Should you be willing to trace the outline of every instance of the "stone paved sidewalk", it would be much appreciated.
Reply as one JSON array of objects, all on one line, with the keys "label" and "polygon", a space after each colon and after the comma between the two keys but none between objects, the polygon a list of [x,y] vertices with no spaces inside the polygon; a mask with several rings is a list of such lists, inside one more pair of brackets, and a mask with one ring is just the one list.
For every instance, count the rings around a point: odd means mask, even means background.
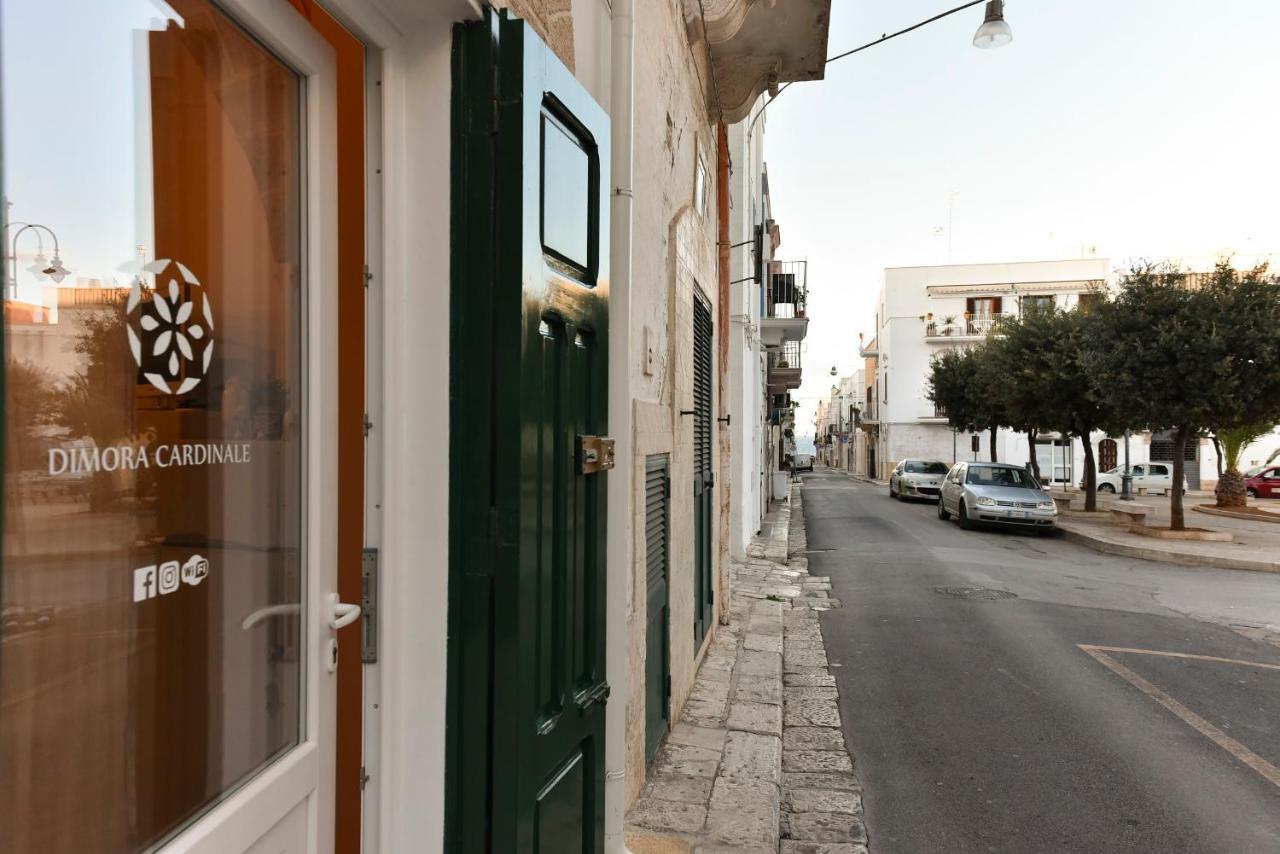
[{"label": "stone paved sidewalk", "polygon": [[627,818],[627,845],[634,854],[729,854],[867,854],[860,787],[841,733],[835,679],[831,677],[816,612],[840,605],[829,596],[829,579],[809,576],[799,485],[792,487],[791,504],[771,515],[744,562],[734,561],[730,568],[731,602],[729,624],[719,626],[678,723],[672,729],[650,767],[648,782]]}]

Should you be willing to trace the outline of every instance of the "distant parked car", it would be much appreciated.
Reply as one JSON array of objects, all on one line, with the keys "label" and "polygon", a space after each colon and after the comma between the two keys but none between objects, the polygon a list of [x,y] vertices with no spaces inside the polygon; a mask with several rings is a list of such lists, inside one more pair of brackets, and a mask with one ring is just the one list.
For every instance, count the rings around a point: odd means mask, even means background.
[{"label": "distant parked car", "polygon": [[[1169,492],[1172,488],[1172,463],[1144,463],[1129,466],[1133,477],[1132,488],[1135,492],[1140,488],[1150,492]],[[1122,465],[1097,475],[1097,488],[1099,492],[1117,493],[1121,491],[1124,466]],[[1184,475],[1184,493],[1188,486]],[[1082,478],[1079,485],[1082,490],[1085,485]]]},{"label": "distant parked car", "polygon": [[938,517],[945,521],[955,514],[961,528],[969,529],[976,523],[1006,524],[1033,528],[1045,533],[1052,531],[1058,511],[1052,498],[1025,468],[1009,464],[978,462],[961,462],[953,466],[944,480],[938,506]]},{"label": "distant parked car", "polygon": [[940,492],[942,480],[948,473],[948,465],[940,461],[917,459],[907,459],[898,463],[891,473],[889,479],[889,497],[901,500],[908,498],[919,498],[936,499]]},{"label": "distant parked car", "polygon": [[802,453],[795,454],[793,465],[793,471],[797,472],[802,471],[812,472],[814,467],[814,455]]},{"label": "distant parked car", "polygon": [[1246,479],[1246,489],[1249,497],[1260,498],[1280,498],[1280,466],[1265,466]]}]

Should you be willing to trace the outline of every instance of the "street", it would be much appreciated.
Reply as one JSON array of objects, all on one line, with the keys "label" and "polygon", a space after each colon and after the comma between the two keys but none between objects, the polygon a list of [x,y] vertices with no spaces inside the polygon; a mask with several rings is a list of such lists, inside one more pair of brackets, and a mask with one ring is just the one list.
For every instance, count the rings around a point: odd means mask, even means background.
[{"label": "street", "polygon": [[803,480],[811,573],[832,578],[832,594],[844,604],[820,617],[827,651],[838,684],[843,727],[862,782],[870,847],[878,854],[932,854],[936,852],[1200,852],[1218,854],[1280,853],[1280,648],[1261,636],[1280,634],[1280,575],[1190,568],[1101,555],[1054,537],[981,529],[967,532],[937,519],[935,504],[893,502],[885,489],[821,467]]}]

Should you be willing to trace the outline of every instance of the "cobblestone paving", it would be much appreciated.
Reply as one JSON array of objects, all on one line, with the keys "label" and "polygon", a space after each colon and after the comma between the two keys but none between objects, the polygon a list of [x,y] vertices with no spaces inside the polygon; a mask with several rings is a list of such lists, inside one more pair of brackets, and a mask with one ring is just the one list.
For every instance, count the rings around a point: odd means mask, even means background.
[{"label": "cobblestone paving", "polygon": [[627,817],[627,844],[634,854],[729,854],[867,854],[867,840],[862,818],[861,789],[841,732],[835,680],[830,674],[816,612],[838,606],[827,578],[809,576],[799,485],[792,487],[791,504],[771,515],[744,562],[733,561],[730,568],[731,601],[729,625],[721,625],[704,659],[688,702],[649,769],[648,782]]}]

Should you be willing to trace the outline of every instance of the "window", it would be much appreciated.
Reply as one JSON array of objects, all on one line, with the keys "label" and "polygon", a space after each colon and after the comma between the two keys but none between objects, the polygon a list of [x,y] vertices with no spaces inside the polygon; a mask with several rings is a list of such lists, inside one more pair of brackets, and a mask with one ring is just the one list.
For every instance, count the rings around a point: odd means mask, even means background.
[{"label": "window", "polygon": [[[160,844],[303,739],[301,607],[307,580],[303,543],[305,402],[303,391],[303,87],[298,75],[207,0],[172,0],[155,4],[82,3],[75,0],[6,0],[3,5],[3,191],[14,216],[56,234],[69,277],[58,287],[28,271],[39,245],[34,230],[20,237],[16,275],[4,304],[6,355],[3,638],[0,672],[0,812],[4,850],[142,851]],[[92,132],[47,133],[50,103],[92,125]],[[60,51],[93,62],[51,66],[45,35],[56,21]]]},{"label": "window", "polygon": [[1051,310],[1055,304],[1055,297],[1052,295],[1025,295],[1021,297],[1019,302],[1021,311],[1025,312],[1032,311],[1044,311]]},{"label": "window", "polygon": [[708,171],[700,151],[696,160],[694,183],[694,203],[696,211],[699,216],[705,216],[707,211],[708,191]]},{"label": "window", "polygon": [[1165,465],[1154,464],[1149,467],[1149,475],[1154,476],[1168,476],[1170,473],[1170,468]]},{"label": "window", "polygon": [[595,248],[592,237],[596,205],[594,186],[594,151],[586,146],[583,136],[553,114],[555,104],[549,104],[542,117],[542,153],[541,224],[544,249],[553,261],[565,262],[576,277],[586,278],[593,269]]},{"label": "window", "polygon": [[935,474],[946,474],[948,469],[945,463],[933,461],[910,460],[905,463],[905,472],[910,473]]},{"label": "window", "polygon": [[1022,469],[1001,466],[979,465],[969,465],[965,481],[969,484],[1033,489],[1040,487],[1028,472]]}]

